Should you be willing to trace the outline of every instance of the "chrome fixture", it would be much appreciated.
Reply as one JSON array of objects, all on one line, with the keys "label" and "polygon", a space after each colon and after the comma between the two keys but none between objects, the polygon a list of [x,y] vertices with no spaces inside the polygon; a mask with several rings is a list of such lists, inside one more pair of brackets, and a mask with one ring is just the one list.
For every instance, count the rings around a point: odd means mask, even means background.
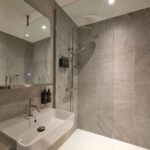
[{"label": "chrome fixture", "polygon": [[28,116],[33,116],[31,109],[34,108],[36,108],[39,113],[40,111],[39,109],[38,106],[32,104],[32,102],[35,100],[31,98],[29,100],[29,109]]}]

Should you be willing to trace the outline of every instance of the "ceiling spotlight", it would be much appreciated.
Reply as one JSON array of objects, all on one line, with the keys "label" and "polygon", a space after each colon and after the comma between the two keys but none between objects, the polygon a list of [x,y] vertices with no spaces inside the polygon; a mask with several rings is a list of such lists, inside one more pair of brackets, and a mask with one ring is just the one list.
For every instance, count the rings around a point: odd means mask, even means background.
[{"label": "ceiling spotlight", "polygon": [[29,34],[25,34],[26,37],[29,37]]},{"label": "ceiling spotlight", "polygon": [[44,25],[42,27],[42,29],[46,30],[44,29],[48,28]]},{"label": "ceiling spotlight", "polygon": [[111,5],[114,4],[115,0],[109,0],[109,4]]}]

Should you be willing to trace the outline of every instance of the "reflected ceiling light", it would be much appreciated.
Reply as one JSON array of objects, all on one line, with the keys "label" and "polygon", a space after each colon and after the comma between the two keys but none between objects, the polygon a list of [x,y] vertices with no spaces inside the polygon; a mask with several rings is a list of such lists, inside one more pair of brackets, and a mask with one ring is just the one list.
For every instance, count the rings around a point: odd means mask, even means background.
[{"label": "reflected ceiling light", "polygon": [[26,37],[29,37],[29,34],[25,34]]},{"label": "reflected ceiling light", "polygon": [[43,24],[42,29],[46,30],[44,29],[46,29],[48,28],[44,25]]},{"label": "reflected ceiling light", "polygon": [[28,71],[27,76],[31,76],[31,73],[29,72]]},{"label": "reflected ceiling light", "polygon": [[109,0],[109,4],[111,5],[114,4],[115,0]]}]

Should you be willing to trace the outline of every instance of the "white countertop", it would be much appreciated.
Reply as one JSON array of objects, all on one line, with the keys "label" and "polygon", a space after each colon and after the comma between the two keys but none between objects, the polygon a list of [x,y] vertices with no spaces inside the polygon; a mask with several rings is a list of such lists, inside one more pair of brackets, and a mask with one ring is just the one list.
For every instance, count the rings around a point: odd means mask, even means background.
[{"label": "white countertop", "polygon": [[57,150],[149,150],[133,145],[129,144],[116,140],[102,136],[85,131],[78,129],[72,134],[72,136]]}]

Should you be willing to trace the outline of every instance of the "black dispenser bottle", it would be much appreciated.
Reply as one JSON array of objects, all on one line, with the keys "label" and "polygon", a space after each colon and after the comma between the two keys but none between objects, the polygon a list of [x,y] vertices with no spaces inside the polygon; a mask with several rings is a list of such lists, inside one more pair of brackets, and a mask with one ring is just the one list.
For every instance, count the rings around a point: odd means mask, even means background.
[{"label": "black dispenser bottle", "polygon": [[47,103],[51,103],[51,93],[50,89],[48,89],[47,94]]},{"label": "black dispenser bottle", "polygon": [[41,104],[47,104],[47,93],[45,88],[44,91],[41,92]]}]

